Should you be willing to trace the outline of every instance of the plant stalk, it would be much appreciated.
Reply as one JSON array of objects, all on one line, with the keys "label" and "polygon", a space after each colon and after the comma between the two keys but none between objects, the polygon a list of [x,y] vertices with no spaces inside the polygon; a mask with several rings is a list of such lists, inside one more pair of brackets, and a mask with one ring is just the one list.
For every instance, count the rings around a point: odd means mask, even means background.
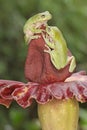
[{"label": "plant stalk", "polygon": [[54,99],[52,100],[47,103],[43,105],[44,104],[38,104],[38,114],[42,129],[43,130],[76,130],[78,129],[78,125],[79,111],[79,107],[78,103],[76,99],[73,99],[61,100]]}]

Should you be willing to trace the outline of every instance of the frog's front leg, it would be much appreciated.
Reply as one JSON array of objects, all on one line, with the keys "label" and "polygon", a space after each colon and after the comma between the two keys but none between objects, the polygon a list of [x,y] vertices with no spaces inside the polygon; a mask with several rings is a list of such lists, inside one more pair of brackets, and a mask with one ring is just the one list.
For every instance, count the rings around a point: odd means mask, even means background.
[{"label": "frog's front leg", "polygon": [[56,69],[61,69],[62,68],[61,65],[60,61],[60,57],[58,57],[58,53],[54,52],[56,51],[51,49],[46,45],[44,46],[46,46],[48,50],[45,50],[43,51],[50,54],[51,61],[53,65],[54,65]]},{"label": "frog's front leg", "polygon": [[25,40],[27,44],[29,44],[31,40],[40,38],[42,36],[38,35],[32,35],[32,37],[31,35],[29,39],[29,37],[25,37]]},{"label": "frog's front leg", "polygon": [[32,33],[33,31],[31,38],[30,36],[30,40],[35,39],[37,39],[41,37],[39,34],[42,33],[43,29],[37,28],[39,29],[32,29]]},{"label": "frog's front leg", "polygon": [[50,47],[48,47],[45,43],[45,47],[48,49],[44,49],[44,52],[49,53],[51,56],[52,49],[51,51]]},{"label": "frog's front leg", "polygon": [[40,38],[39,32],[41,31],[36,31],[33,29],[31,30],[27,30],[25,37],[25,40],[27,44],[29,44],[31,40]]},{"label": "frog's front leg", "polygon": [[33,35],[32,37],[31,35],[31,40],[40,38],[42,36],[38,35]]},{"label": "frog's front leg", "polygon": [[55,60],[54,55],[54,50],[51,50],[51,48],[45,44],[45,47],[48,48],[44,50],[44,52],[49,53],[51,60],[51,61],[55,66],[55,62],[54,58]]},{"label": "frog's front leg", "polygon": [[31,36],[30,39],[30,40],[35,39],[37,39],[41,37],[39,34],[43,34],[41,33],[45,30],[38,28],[32,28],[30,31]]},{"label": "frog's front leg", "polygon": [[76,63],[75,58],[76,57],[72,56],[68,58],[68,62],[69,60],[70,62],[69,72],[73,72],[76,66]]},{"label": "frog's front leg", "polygon": [[43,32],[42,34],[43,38],[46,44],[52,49],[54,49],[55,45],[53,41],[52,42],[52,38],[51,40],[50,37],[47,33],[45,36]]}]

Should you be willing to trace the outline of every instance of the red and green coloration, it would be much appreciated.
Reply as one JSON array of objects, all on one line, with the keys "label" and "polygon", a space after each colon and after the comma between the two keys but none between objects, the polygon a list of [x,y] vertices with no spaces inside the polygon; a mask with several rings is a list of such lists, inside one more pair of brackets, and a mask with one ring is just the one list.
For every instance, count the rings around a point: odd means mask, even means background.
[{"label": "red and green coloration", "polygon": [[[13,100],[15,100],[21,107],[25,108],[30,106],[34,98],[38,104],[38,113],[42,128],[42,130],[77,130],[78,124],[79,110],[78,101],[81,102],[86,102],[87,100],[87,76],[85,72],[83,71],[75,73],[70,73],[69,70],[70,62],[62,69],[58,70],[54,67],[51,61],[50,56],[49,54],[44,52],[45,46],[45,42],[43,38],[42,33],[40,33],[38,38],[36,39],[32,39],[29,44],[28,47],[28,52],[25,64],[25,76],[28,80],[28,83],[24,83],[16,81],[4,80],[0,80],[0,104],[4,105],[8,108]],[[41,26],[41,28],[43,28],[45,33],[44,34],[46,33],[45,26]],[[69,50],[68,51],[67,56],[72,55]],[[33,34],[36,35],[38,34]]]}]

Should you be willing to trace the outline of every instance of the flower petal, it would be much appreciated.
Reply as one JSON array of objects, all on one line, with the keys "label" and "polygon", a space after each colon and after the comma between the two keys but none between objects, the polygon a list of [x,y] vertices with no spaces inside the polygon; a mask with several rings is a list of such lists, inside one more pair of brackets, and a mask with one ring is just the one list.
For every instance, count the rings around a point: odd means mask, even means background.
[{"label": "flower petal", "polygon": [[29,83],[25,85],[25,88],[24,86],[20,88],[18,88],[14,91],[12,95],[14,100],[16,100],[18,104],[24,108],[25,108],[31,105],[32,101],[32,99],[35,99],[36,97],[37,90],[38,88],[37,84],[33,83]]},{"label": "flower petal", "polygon": [[17,94],[16,99],[14,99],[13,94],[16,90],[17,92],[17,89],[20,89],[20,93],[18,94],[22,95],[23,92],[21,90],[23,87],[24,89],[28,86],[30,86],[26,84],[21,82],[16,81],[4,80],[0,80],[0,104],[7,106],[5,107],[9,107],[9,106],[13,100],[13,99],[16,100],[18,95]]},{"label": "flower petal", "polygon": [[0,94],[2,98],[11,99],[12,99],[12,95],[11,95],[13,91],[17,88],[24,86],[25,84],[21,82],[16,81],[4,80],[0,80]]},{"label": "flower petal", "polygon": [[8,109],[10,105],[12,101],[13,100],[6,99],[2,99],[4,98],[0,97],[0,104],[1,104],[7,107]]},{"label": "flower petal", "polygon": [[37,95],[36,96],[36,101],[41,104],[45,104],[47,102],[52,99],[52,95],[51,94],[49,90],[48,92],[47,86],[41,85],[38,87]]},{"label": "flower petal", "polygon": [[9,107],[9,106],[14,99],[18,104],[24,108],[30,106],[34,98],[36,101],[37,102],[41,104],[44,104],[50,100],[53,100],[51,99],[55,98],[59,100],[72,98],[76,98],[78,101],[83,102],[87,102],[87,76],[84,71],[80,71],[82,72],[75,73],[73,74],[64,81],[66,82],[58,82],[47,84],[40,84],[31,82],[25,83],[20,82],[16,81],[4,80],[0,80],[0,104],[7,106],[5,107]]},{"label": "flower petal", "polygon": [[78,101],[82,102],[86,102],[87,100],[87,75],[85,75],[85,72],[84,74],[82,70],[81,72],[72,74],[70,77],[65,80],[65,82],[55,83],[48,86],[49,90],[54,97],[58,99],[66,99],[75,97]]}]

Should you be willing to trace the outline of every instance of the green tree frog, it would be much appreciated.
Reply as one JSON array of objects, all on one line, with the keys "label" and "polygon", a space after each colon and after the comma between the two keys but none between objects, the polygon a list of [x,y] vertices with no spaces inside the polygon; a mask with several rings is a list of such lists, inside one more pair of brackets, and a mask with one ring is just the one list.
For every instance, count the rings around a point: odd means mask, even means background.
[{"label": "green tree frog", "polygon": [[51,58],[51,61],[56,68],[57,69],[61,69],[63,68],[70,62],[69,72],[73,72],[73,70],[74,70],[76,66],[75,57],[73,56],[68,56],[68,50],[65,39],[64,39],[62,34],[61,32],[57,27],[53,26],[47,26],[46,29],[46,36],[43,35],[44,41],[45,39],[47,49],[43,51],[49,53]]},{"label": "green tree frog", "polygon": [[[24,28],[23,30],[25,35],[25,39],[26,43],[28,43],[33,39],[37,39],[39,37],[38,33],[42,33],[42,29],[40,29],[42,25],[46,25],[45,26],[47,25],[47,21],[52,18],[52,16],[48,11],[44,11],[46,12],[39,13],[35,15],[28,19],[29,20],[25,23]],[[37,35],[34,35],[35,34]]]}]

